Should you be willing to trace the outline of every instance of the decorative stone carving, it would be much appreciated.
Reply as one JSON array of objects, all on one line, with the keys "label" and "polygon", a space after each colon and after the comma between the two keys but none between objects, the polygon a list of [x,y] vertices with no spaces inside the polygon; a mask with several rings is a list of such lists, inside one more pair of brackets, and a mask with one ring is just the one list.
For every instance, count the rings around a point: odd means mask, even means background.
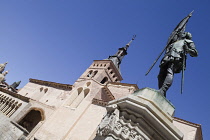
[{"label": "decorative stone carving", "polygon": [[0,112],[1,112],[9,117],[13,114],[14,114],[14,112],[23,104],[21,103],[20,103],[14,99],[5,95],[0,94]]},{"label": "decorative stone carving", "polygon": [[130,134],[131,139],[135,139],[135,138],[137,134],[138,133],[134,130],[132,130],[131,129]]},{"label": "decorative stone carving", "polygon": [[[108,135],[111,130],[113,130],[114,126],[116,123],[116,122],[119,118],[119,110],[118,110],[116,105],[113,105],[108,107],[109,112],[111,112],[112,111],[112,113],[107,113],[104,117],[102,122],[100,124],[98,129],[98,133],[100,136],[104,136]],[[113,111],[111,110],[115,110]]]},{"label": "decorative stone carving", "polygon": [[122,129],[122,124],[118,122],[117,124],[116,122],[115,129],[116,131],[120,131],[121,127]]},{"label": "decorative stone carving", "polygon": [[8,71],[3,72],[5,73],[0,74],[0,83],[4,82],[5,81],[5,77],[8,73]]},{"label": "decorative stone carving", "polygon": [[0,72],[1,74],[4,70],[6,66],[6,65],[8,62],[3,63],[5,64],[0,64]]},{"label": "decorative stone carving", "polygon": [[[104,139],[110,137],[110,136],[119,138],[119,140],[129,139],[130,140],[145,140],[140,134],[138,127],[131,125],[133,124],[131,120],[126,120],[125,117],[119,115],[124,115],[129,116],[128,113],[124,112],[126,111],[121,112],[116,104],[112,104],[114,105],[107,106],[107,113],[103,118],[98,128],[97,135],[99,137],[104,137]],[[134,117],[133,115],[129,115],[132,117]],[[97,140],[97,137],[94,139]]]},{"label": "decorative stone carving", "polygon": [[4,81],[6,81],[5,77],[8,73],[8,71],[4,71],[6,72],[0,73],[0,87],[2,88],[9,89],[11,87]]},{"label": "decorative stone carving", "polygon": [[110,101],[107,107],[107,113],[102,120],[99,126],[96,136],[94,140],[106,140],[110,138],[117,140],[152,140],[150,139],[159,140],[183,140],[183,134],[173,125],[171,120],[174,110],[173,106],[166,99],[159,95],[159,93],[150,89],[144,88],[146,89],[139,90],[132,94],[120,99],[116,100]]},{"label": "decorative stone carving", "polygon": [[123,126],[122,131],[122,133],[126,139],[127,135],[128,137],[129,132],[129,128],[127,126]]}]

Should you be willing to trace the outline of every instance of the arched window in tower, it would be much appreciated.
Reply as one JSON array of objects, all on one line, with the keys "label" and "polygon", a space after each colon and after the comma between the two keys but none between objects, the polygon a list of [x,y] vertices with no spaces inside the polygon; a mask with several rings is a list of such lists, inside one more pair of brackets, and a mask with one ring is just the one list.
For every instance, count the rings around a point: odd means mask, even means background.
[{"label": "arched window in tower", "polygon": [[81,87],[77,89],[78,95],[82,92],[83,88]]},{"label": "arched window in tower", "polygon": [[90,86],[91,82],[87,82],[86,85],[88,88]]},{"label": "arched window in tower", "polygon": [[70,106],[70,108],[77,108],[79,105],[88,94],[90,91],[90,90],[91,89],[87,88],[83,90],[73,102]]},{"label": "arched window in tower", "polygon": [[28,132],[31,132],[36,125],[42,120],[43,120],[42,116],[40,111],[36,110],[31,110],[30,112],[26,114],[26,115],[18,124],[25,128]]},{"label": "arched window in tower", "polygon": [[67,106],[72,106],[73,103],[76,98],[80,95],[83,90],[83,88],[81,87],[79,88],[72,93],[70,99],[68,101]]},{"label": "arched window in tower", "polygon": [[94,77],[98,72],[99,71],[94,71],[92,77]]},{"label": "arched window in tower", "polygon": [[90,70],[87,75],[87,77],[91,77],[93,71],[91,70]]},{"label": "arched window in tower", "polygon": [[90,90],[91,89],[87,88],[84,90],[84,98],[87,96]]},{"label": "arched window in tower", "polygon": [[101,82],[99,83],[104,84],[108,81],[108,80],[107,76],[106,78],[105,76]]}]

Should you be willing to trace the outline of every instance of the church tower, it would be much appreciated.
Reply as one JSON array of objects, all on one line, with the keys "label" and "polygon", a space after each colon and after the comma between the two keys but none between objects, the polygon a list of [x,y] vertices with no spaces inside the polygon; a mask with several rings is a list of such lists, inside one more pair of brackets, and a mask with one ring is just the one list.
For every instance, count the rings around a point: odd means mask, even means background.
[{"label": "church tower", "polygon": [[83,74],[78,80],[91,79],[98,82],[102,84],[106,84],[108,82],[119,82],[123,80],[122,76],[121,75],[120,69],[120,65],[125,55],[127,55],[127,51],[131,43],[135,38],[136,36],[134,35],[132,39],[125,47],[119,48],[116,54],[108,57],[107,59],[101,60],[95,60],[92,64]]}]

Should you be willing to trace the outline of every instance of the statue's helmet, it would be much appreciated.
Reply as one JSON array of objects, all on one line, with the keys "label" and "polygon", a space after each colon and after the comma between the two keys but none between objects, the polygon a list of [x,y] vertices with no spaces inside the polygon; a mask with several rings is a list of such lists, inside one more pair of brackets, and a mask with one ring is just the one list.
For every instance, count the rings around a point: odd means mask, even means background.
[{"label": "statue's helmet", "polygon": [[192,34],[188,32],[186,32],[186,38],[188,39],[192,39]]},{"label": "statue's helmet", "polygon": [[190,39],[191,41],[192,37],[192,34],[188,32],[186,32],[182,34],[182,37],[188,39]]}]

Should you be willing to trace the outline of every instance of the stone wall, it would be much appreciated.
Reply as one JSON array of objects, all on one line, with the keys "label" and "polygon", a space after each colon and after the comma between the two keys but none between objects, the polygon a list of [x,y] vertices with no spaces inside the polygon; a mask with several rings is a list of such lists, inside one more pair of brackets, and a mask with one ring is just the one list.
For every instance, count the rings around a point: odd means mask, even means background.
[{"label": "stone wall", "polygon": [[27,132],[28,131],[24,130],[25,129],[20,127],[22,126],[18,126],[18,124],[13,123],[15,122],[11,122],[10,118],[9,118],[0,112],[0,140],[17,140],[22,138],[22,140],[25,136],[26,134],[27,136]]}]

